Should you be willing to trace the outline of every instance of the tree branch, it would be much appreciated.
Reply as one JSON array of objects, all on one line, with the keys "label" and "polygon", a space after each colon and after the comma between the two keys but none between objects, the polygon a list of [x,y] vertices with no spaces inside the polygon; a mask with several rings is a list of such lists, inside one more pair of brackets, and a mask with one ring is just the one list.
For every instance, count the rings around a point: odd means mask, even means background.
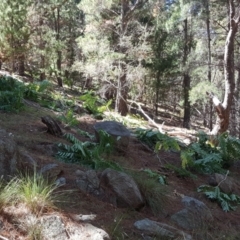
[{"label": "tree branch", "polygon": [[152,119],[145,113],[143,109],[142,109],[140,104],[134,101],[130,101],[133,103],[137,105],[139,110],[148,120],[151,124],[157,128],[160,133],[164,133],[162,129],[162,125],[161,127]]}]

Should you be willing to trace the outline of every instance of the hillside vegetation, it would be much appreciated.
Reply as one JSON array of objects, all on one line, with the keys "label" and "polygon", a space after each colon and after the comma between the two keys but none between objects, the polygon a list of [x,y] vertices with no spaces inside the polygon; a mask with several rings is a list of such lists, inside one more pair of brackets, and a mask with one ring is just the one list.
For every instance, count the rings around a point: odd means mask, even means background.
[{"label": "hillside vegetation", "polygon": [[[205,203],[210,210],[214,220],[204,224],[204,228],[191,230],[182,229],[196,239],[238,239],[239,232],[238,227],[239,211],[238,204],[240,203],[238,170],[239,171],[240,140],[225,133],[212,139],[202,131],[186,130],[179,127],[180,117],[174,112],[169,111],[159,112],[160,119],[164,120],[164,124],[153,123],[145,120],[140,116],[141,112],[122,117],[111,110],[111,102],[104,101],[91,92],[82,92],[65,87],[60,89],[47,81],[27,84],[11,77],[2,76],[0,85],[1,103],[1,128],[5,129],[17,144],[19,151],[24,154],[25,161],[18,170],[16,176],[11,176],[11,180],[2,181],[0,194],[1,218],[3,226],[0,231],[0,235],[7,239],[43,239],[39,222],[14,224],[16,216],[24,216],[23,209],[35,219],[58,212],[67,221],[77,221],[75,217],[81,215],[95,214],[97,218],[90,220],[92,224],[105,230],[112,239],[143,239],[141,231],[134,227],[134,223],[138,220],[148,218],[154,221],[162,222],[177,227],[169,217],[182,208],[181,200],[186,196],[195,198]],[[89,194],[79,189],[76,183],[76,177],[79,171],[86,171],[93,169],[100,175],[105,168],[113,169],[127,174],[132,177],[137,184],[145,200],[144,206],[136,210],[129,208],[119,208],[106,199]],[[115,149],[111,138],[106,132],[102,132],[99,142],[95,140],[94,123],[107,120],[113,120],[121,123],[131,131],[131,135],[128,148],[120,152]],[[47,132],[47,127],[40,119],[47,115],[56,120],[63,132],[63,136],[55,136]],[[44,174],[43,167],[51,163],[58,166]],[[60,178],[66,179],[64,184],[56,185]],[[151,110],[143,106],[145,114]],[[213,177],[217,175],[223,177],[219,180]],[[156,236],[151,239],[162,239]],[[36,162],[32,166],[31,161]]]}]

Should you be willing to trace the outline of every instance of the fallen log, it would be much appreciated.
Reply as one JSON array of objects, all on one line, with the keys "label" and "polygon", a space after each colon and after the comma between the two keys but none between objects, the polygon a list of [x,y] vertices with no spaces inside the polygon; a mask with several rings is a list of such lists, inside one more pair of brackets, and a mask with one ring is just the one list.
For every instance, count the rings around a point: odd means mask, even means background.
[{"label": "fallen log", "polygon": [[52,117],[48,116],[43,116],[45,117],[41,117],[42,122],[48,127],[48,132],[53,135],[59,137],[63,135],[63,133],[59,125]]}]

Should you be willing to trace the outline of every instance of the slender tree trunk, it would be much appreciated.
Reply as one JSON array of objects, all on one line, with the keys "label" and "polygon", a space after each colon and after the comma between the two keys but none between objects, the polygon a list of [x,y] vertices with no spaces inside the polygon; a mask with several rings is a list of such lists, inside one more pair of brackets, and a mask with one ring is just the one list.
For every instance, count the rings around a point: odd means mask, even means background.
[{"label": "slender tree trunk", "polygon": [[[63,84],[61,74],[62,55],[62,52],[59,50],[57,50],[57,63],[56,61],[57,69],[57,79],[58,85],[59,87],[63,87]],[[57,8],[57,16],[55,25],[56,35],[56,41],[58,42],[60,39],[60,10],[61,9]]]},{"label": "slender tree trunk", "polygon": [[[209,1],[207,0],[205,4],[206,4],[205,8],[206,8],[207,15],[206,20],[207,36],[208,42],[208,80],[210,83],[212,78],[211,59],[211,42],[210,25],[210,14],[209,5]],[[213,127],[213,105],[211,100],[209,107],[209,127],[211,131]]]},{"label": "slender tree trunk", "polygon": [[24,76],[25,74],[25,59],[24,55],[20,55],[18,58],[18,73],[20,76]]},{"label": "slender tree trunk", "polygon": [[188,73],[185,73],[183,79],[183,83],[184,99],[184,109],[183,126],[185,128],[190,129],[190,105],[189,96],[190,84],[191,80],[190,82],[190,77]]},{"label": "slender tree trunk", "polygon": [[215,125],[211,133],[213,135],[219,134],[227,131],[229,126],[230,112],[232,104],[234,93],[235,86],[234,77],[234,39],[238,29],[238,25],[240,22],[240,17],[238,12],[238,17],[235,18],[235,8],[233,0],[229,0],[229,29],[228,34],[226,39],[224,57],[224,65],[225,87],[225,91],[224,100],[222,104],[217,97],[212,93],[208,93],[208,94],[212,100],[216,110],[217,114],[217,120]]},{"label": "slender tree trunk", "polygon": [[45,48],[45,44],[43,38],[43,18],[44,20],[43,13],[43,9],[41,7],[42,3],[43,5],[42,1],[38,1],[38,7],[41,8],[40,15],[38,21],[38,25],[40,39],[39,48],[41,50],[40,57],[40,81],[42,81],[46,79],[46,74],[44,68],[45,70],[45,57],[43,53]]},{"label": "slender tree trunk", "polygon": [[[184,68],[183,81],[183,88],[184,106],[184,112],[183,123],[183,127],[189,129],[190,127],[190,103],[189,98],[190,84],[191,80],[187,70],[185,69]],[[189,42],[190,40],[188,36],[188,22],[186,18],[184,21],[184,52],[183,63],[183,67],[186,67],[186,63],[188,55],[190,51],[189,46]]]},{"label": "slender tree trunk", "polygon": [[240,92],[239,94],[240,88],[240,69],[236,70],[238,71],[237,79],[236,83],[235,92],[236,105],[236,109],[234,110],[236,110],[235,117],[236,129],[233,134],[235,136],[240,137],[240,117],[239,119],[240,113],[240,106],[238,100],[240,96]]},{"label": "slender tree trunk", "polygon": [[[122,74],[118,80],[119,82],[118,84],[116,100],[115,109],[118,112],[123,116],[127,115],[128,111],[127,99],[128,95],[129,89],[127,78],[127,66],[126,59],[122,59],[123,63],[120,64]],[[135,10],[143,6],[147,1],[148,0],[140,0],[132,1],[131,5],[129,0],[121,0],[121,26],[119,40],[120,45],[123,37],[126,34],[128,22],[132,19],[132,16]],[[124,46],[119,46],[119,52],[125,54],[126,50]]]},{"label": "slender tree trunk", "polygon": [[155,110],[155,117],[159,116],[158,115],[158,110],[159,96],[159,90],[160,76],[159,72],[157,72],[156,87],[156,95]]},{"label": "slender tree trunk", "polygon": [[[115,111],[119,112],[122,116],[126,116],[128,112],[127,99],[128,90],[127,81],[127,71],[126,64],[124,63],[120,63],[119,65],[121,70],[120,73],[121,75],[118,80],[118,85],[116,99]],[[121,42],[126,30],[127,22],[127,21],[125,18],[127,14],[129,5],[128,1],[124,0],[122,0],[121,3],[121,28],[120,37],[119,41]],[[125,51],[124,47],[120,47],[119,51],[122,53],[125,53],[126,49]]]},{"label": "slender tree trunk", "polygon": [[122,116],[126,116],[128,112],[127,99],[128,91],[129,91],[128,87],[126,69],[126,64],[124,63],[120,63],[120,67],[122,70],[122,74],[119,78],[118,83],[117,93],[116,100],[115,110],[121,114]]}]

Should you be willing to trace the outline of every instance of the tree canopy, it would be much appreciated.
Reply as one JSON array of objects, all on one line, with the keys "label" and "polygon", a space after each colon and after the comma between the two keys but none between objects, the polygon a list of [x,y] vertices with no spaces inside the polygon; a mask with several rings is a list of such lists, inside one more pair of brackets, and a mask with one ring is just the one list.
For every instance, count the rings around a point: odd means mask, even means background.
[{"label": "tree canopy", "polygon": [[[202,120],[202,124],[212,130],[212,123],[217,119],[216,126],[211,134],[215,134],[229,130],[235,135],[239,135],[239,103],[238,99],[240,82],[239,57],[238,27],[239,19],[238,1],[211,1],[203,0],[199,1],[179,0],[137,0],[133,1],[121,0],[105,0],[101,1],[87,0],[21,0],[16,3],[9,0],[2,0],[0,4],[0,17],[1,23],[0,30],[0,67],[30,78],[34,81],[42,81],[46,79],[55,82],[61,87],[67,85],[72,88],[77,87],[82,91],[91,90],[103,98],[113,99],[116,111],[125,116],[130,110],[131,106],[130,102],[139,101],[152,108],[152,117],[157,120],[159,106],[171,108],[181,113],[183,127],[191,128],[197,116]],[[212,101],[218,114],[213,116]]]}]

